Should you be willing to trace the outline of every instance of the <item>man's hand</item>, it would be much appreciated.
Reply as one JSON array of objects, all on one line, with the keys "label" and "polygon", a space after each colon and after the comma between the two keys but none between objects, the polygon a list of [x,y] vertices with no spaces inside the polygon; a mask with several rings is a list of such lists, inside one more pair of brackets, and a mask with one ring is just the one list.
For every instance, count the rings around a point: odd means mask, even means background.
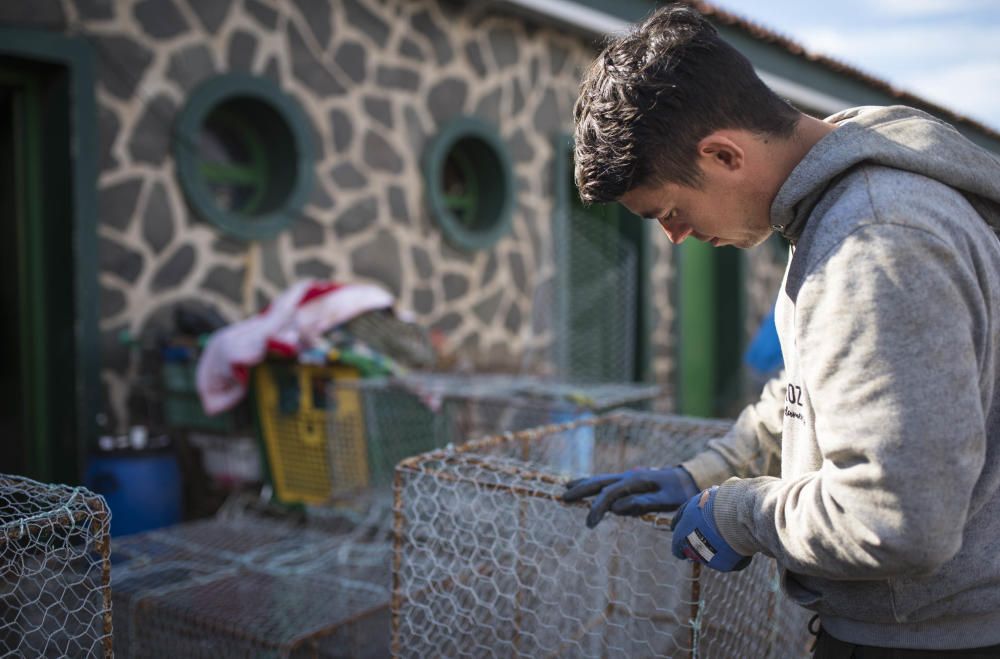
[{"label": "man's hand", "polygon": [[569,481],[566,485],[567,489],[562,498],[569,503],[598,494],[592,505],[586,521],[587,528],[594,528],[609,509],[616,514],[626,516],[638,516],[648,513],[674,510],[699,491],[690,474],[680,466],[664,469],[636,469],[617,474],[605,474]]},{"label": "man's hand", "polygon": [[752,557],[737,554],[722,537],[718,530],[713,516],[714,500],[719,487],[713,487],[694,496],[681,507],[675,515],[671,527],[673,533],[672,552],[676,558],[687,559],[702,563],[713,569],[723,572],[738,571],[744,569],[750,564]]}]

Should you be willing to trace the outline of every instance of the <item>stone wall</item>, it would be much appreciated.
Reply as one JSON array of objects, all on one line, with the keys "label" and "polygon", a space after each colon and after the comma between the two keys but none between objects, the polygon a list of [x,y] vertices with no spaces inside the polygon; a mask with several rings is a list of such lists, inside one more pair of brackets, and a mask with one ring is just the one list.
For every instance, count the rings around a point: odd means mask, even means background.
[{"label": "stone wall", "polygon": [[[554,205],[553,159],[555,137],[571,130],[572,107],[582,71],[595,53],[587,39],[484,9],[477,3],[429,0],[291,0],[283,2],[252,0],[65,0],[41,2],[23,16],[0,15],[0,20],[60,30],[88,39],[96,55],[100,140],[99,207],[99,268],[103,371],[101,377],[115,425],[145,416],[141,384],[145,369],[138,353],[120,342],[124,330],[148,343],[169,325],[176,304],[211,305],[230,321],[249,315],[299,277],[379,282],[424,324],[447,335],[447,349],[483,366],[544,368],[551,355],[551,313],[533,313],[550,298],[555,268],[550,228]],[[179,185],[171,151],[171,127],[189,92],[204,79],[224,72],[247,72],[272,79],[303,108],[310,120],[317,157],[313,193],[299,220],[274,239],[249,243],[229,237],[193,215]],[[428,211],[420,162],[426,144],[446,121],[459,114],[472,114],[496,126],[511,153],[518,191],[511,233],[489,250],[465,253],[449,247]]]},{"label": "stone wall", "polygon": [[[142,389],[150,368],[119,339],[124,331],[148,343],[170,329],[175,305],[209,305],[230,321],[248,316],[294,281],[306,277],[378,282],[398,296],[400,306],[447,337],[446,349],[479,367],[552,371],[555,247],[553,240],[555,138],[572,130],[572,107],[582,72],[596,52],[595,43],[573,33],[458,0],[39,0],[0,6],[0,23],[61,31],[88,40],[95,55],[99,117],[99,276],[104,390],[113,426],[142,421],[148,415]],[[249,242],[229,237],[194,215],[180,187],[171,152],[171,129],[191,90],[207,77],[232,71],[270,78],[300,105],[308,117],[316,155],[313,194],[295,224],[271,240]],[[465,252],[449,247],[428,208],[420,162],[426,146],[443,124],[459,114],[474,115],[496,127],[512,157],[518,196],[510,234],[488,250]],[[675,319],[672,248],[658,231],[652,231],[653,376],[669,388],[674,379]],[[780,259],[758,250],[748,256],[748,333],[770,305],[780,277]]]}]

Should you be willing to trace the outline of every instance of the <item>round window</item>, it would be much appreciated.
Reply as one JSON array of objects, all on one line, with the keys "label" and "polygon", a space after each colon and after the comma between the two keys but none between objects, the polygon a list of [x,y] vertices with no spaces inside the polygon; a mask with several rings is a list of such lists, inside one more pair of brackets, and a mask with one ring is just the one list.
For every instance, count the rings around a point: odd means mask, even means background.
[{"label": "round window", "polygon": [[198,215],[227,232],[246,239],[268,238],[289,225],[298,215],[308,195],[312,166],[312,156],[305,130],[305,116],[294,102],[269,81],[248,76],[227,75],[214,78],[198,87],[191,95],[177,122],[174,149],[181,184],[189,201]]},{"label": "round window", "polygon": [[502,141],[490,126],[476,119],[467,117],[449,123],[428,147],[425,159],[425,176],[431,208],[449,242],[462,249],[471,250],[487,248],[509,231],[513,204],[513,179],[509,157]]}]

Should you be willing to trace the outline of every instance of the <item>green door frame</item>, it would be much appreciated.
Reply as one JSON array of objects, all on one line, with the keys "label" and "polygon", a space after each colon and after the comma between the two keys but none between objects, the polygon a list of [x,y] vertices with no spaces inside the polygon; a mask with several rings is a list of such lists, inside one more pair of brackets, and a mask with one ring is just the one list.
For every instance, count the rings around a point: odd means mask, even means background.
[{"label": "green door frame", "polygon": [[[651,337],[652,333],[651,294],[650,281],[653,257],[648,223],[634,216],[618,204],[614,204],[615,213],[619,213],[623,220],[620,224],[623,237],[637,247],[637,301],[635,369],[633,380],[639,382],[653,382],[653,373]],[[552,232],[557,251],[570,244],[571,195],[576,188],[571,182],[570,162],[573,151],[573,138],[567,134],[560,134],[554,141],[553,183],[555,191]],[[563,336],[567,336],[570,328],[566,326],[569,321],[568,295],[558,294],[557,298],[559,306],[557,310],[557,327]],[[569,269],[561,263],[557,265],[556,285],[558,291],[564,291],[570,286]],[[568,342],[564,340],[562,345],[558,346],[557,363],[566,364],[570,360],[564,352],[568,347]]]},{"label": "green door frame", "polygon": [[36,73],[22,70],[11,70],[0,66],[0,85],[16,90],[14,98],[14,189],[23,192],[16,196],[15,227],[17,260],[18,305],[15,311],[18,327],[18,371],[24,394],[21,400],[22,430],[26,474],[45,480],[51,480],[51,450],[48,403],[49,371],[46,347],[49,327],[44,296],[46,288],[45,256],[42,252],[44,221],[42,205],[42,95],[40,79]]},{"label": "green door frame", "polygon": [[[85,39],[45,31],[0,27],[0,55],[61,67],[65,71],[70,133],[70,146],[68,222],[72,229],[74,321],[74,400],[65,403],[73,407],[76,435],[66,450],[74,454],[59,461],[51,476],[66,482],[81,482],[87,452],[96,439],[100,394],[99,372],[100,364],[98,323],[99,291],[97,276],[97,114],[94,90],[93,52]],[[31,267],[38,267],[39,258],[32,258]],[[47,462],[54,464],[54,455]],[[43,249],[40,244],[33,249]]]}]

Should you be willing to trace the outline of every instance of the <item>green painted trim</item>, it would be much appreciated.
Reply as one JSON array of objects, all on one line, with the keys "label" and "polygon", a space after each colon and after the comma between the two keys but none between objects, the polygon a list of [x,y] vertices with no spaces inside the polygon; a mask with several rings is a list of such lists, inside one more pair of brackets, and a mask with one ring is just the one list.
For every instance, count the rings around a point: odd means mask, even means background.
[{"label": "green painted trim", "polygon": [[260,173],[255,168],[236,166],[211,162],[201,162],[201,175],[211,183],[224,183],[241,184],[250,186],[254,186],[262,184]]},{"label": "green painted trim", "polygon": [[75,334],[76,388],[75,411],[77,434],[74,440],[77,455],[68,457],[76,463],[69,470],[77,473],[77,482],[82,482],[85,458],[98,435],[97,415],[100,409],[100,350],[98,317],[99,303],[99,287],[97,277],[97,193],[98,151],[97,110],[95,96],[94,53],[85,39],[46,31],[0,27],[0,54],[46,62],[66,67],[69,80],[71,140],[71,197],[75,280],[74,287],[76,330]]},{"label": "green painted trim", "polygon": [[[441,227],[446,239],[458,249],[472,251],[489,248],[510,231],[515,200],[515,191],[512,164],[506,145],[493,127],[477,118],[465,116],[453,120],[443,127],[436,137],[428,144],[423,157],[422,169],[431,212]],[[455,218],[441,184],[445,163],[452,148],[461,140],[472,138],[482,143],[491,151],[493,162],[489,163],[494,171],[479,180],[478,184],[480,207],[476,210],[481,219],[477,223],[485,228],[474,228]]]},{"label": "green painted trim", "polygon": [[[269,80],[243,74],[224,74],[205,81],[191,93],[185,106],[178,115],[174,126],[173,149],[178,177],[187,198],[198,215],[228,233],[245,240],[261,240],[270,238],[286,228],[300,216],[312,187],[314,156],[309,136],[308,118],[295,101]],[[201,127],[213,109],[223,102],[238,97],[248,97],[262,102],[281,115],[292,135],[295,158],[292,187],[287,197],[275,211],[251,218],[219,209],[202,177],[202,169],[197,146]]]},{"label": "green painted trim", "polygon": [[711,246],[689,238],[676,249],[679,300],[678,309],[678,358],[677,409],[681,414],[709,417],[714,414],[716,382],[715,343],[716,318],[714,305],[715,275],[713,255]]}]

